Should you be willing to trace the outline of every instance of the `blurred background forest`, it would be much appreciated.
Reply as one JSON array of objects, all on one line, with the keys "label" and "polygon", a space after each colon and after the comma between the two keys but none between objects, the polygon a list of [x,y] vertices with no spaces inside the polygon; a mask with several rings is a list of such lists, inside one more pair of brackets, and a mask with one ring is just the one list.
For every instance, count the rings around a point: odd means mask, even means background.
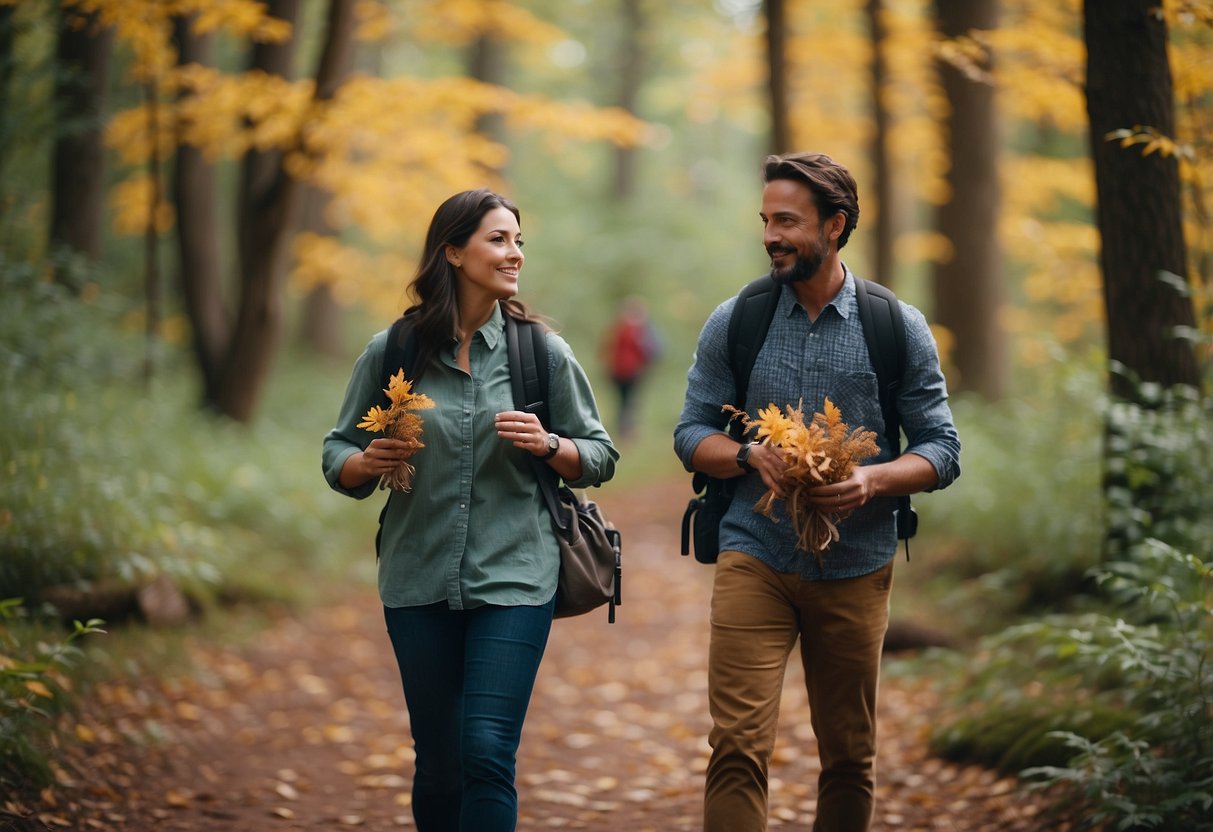
[{"label": "blurred background forest", "polygon": [[[1070,789],[1065,801],[1089,822],[1125,828],[1205,829],[1213,799],[1210,622],[1213,516],[1209,282],[1213,267],[1213,4],[1199,0],[835,0],[562,0],[76,0],[8,2],[0,13],[0,600],[0,780],[50,778],[53,713],[87,691],[87,674],[128,672],[115,636],[91,637],[89,618],[118,619],[142,588],[168,586],[201,612],[236,603],[322,601],[316,588],[371,579],[366,537],[379,505],[351,504],[323,488],[318,453],[358,351],[403,309],[421,236],[437,203],[457,190],[489,184],[517,200],[527,245],[521,297],[554,319],[594,379],[610,429],[615,411],[599,345],[621,300],[642,297],[661,335],[662,357],[640,390],[640,423],[611,489],[668,478],[673,489],[689,485],[669,447],[697,331],[713,308],[767,268],[758,219],[761,162],[768,152],[815,149],[848,164],[860,184],[861,222],[843,256],[856,273],[885,283],[928,315],[940,346],[964,446],[963,478],[950,490],[918,500],[922,568],[908,575],[894,603],[961,636],[965,646],[906,669],[939,677],[950,702],[933,740],[938,753],[982,762]],[[81,622],[63,639],[59,619]]]}]

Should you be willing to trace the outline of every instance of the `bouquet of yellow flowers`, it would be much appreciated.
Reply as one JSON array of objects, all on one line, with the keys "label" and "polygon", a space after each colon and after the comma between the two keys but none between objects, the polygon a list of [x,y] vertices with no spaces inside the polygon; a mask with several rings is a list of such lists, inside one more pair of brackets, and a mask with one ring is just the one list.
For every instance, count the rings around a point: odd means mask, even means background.
[{"label": "bouquet of yellow flowers", "polygon": [[[787,509],[798,537],[798,548],[814,555],[820,560],[825,550],[839,538],[838,525],[850,512],[833,512],[813,506],[807,499],[806,490],[812,487],[839,482],[848,478],[856,466],[879,452],[875,433],[860,427],[852,429],[842,421],[841,411],[826,397],[823,412],[815,413],[809,423],[805,421],[802,402],[795,409],[788,405],[783,412],[773,403],[759,411],[756,419],[750,420],[745,412],[728,405],[723,409],[741,420],[746,432],[753,430],[758,441],[781,448],[786,461],[785,488]],[[774,520],[775,493],[769,489],[755,505],[755,511]]]},{"label": "bouquet of yellow flowers", "polygon": [[[412,383],[404,378],[404,371],[401,369],[389,379],[389,387],[384,391],[391,403],[386,411],[379,406],[372,406],[357,427],[373,432],[381,432],[387,437],[404,441],[414,448],[425,447],[420,439],[424,422],[414,411],[433,408],[436,404],[429,396],[412,392]],[[388,487],[407,492],[411,490],[411,481],[416,468],[407,461],[401,463],[395,470],[381,479],[380,488]]]}]

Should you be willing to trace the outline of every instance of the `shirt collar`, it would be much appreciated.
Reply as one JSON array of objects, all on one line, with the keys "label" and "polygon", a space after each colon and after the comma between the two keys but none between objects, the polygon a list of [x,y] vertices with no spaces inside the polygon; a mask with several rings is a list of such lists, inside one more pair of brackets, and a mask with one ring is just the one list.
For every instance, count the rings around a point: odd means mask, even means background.
[{"label": "shirt collar", "polygon": [[[501,305],[497,303],[494,307],[490,317],[477,331],[489,350],[495,350],[496,346],[504,338],[504,316]],[[459,347],[459,337],[452,337],[450,344],[452,349],[457,352]]]},{"label": "shirt collar", "polygon": [[484,340],[489,350],[495,350],[499,342],[504,336],[504,328],[505,324],[501,304],[497,302],[494,306],[491,316],[480,328],[478,332]]},{"label": "shirt collar", "polygon": [[[844,282],[841,288],[832,300],[826,304],[826,308],[832,305],[841,317],[848,320],[850,313],[857,308],[855,299],[854,276],[844,262]],[[796,307],[800,305],[795,292],[789,291],[779,300],[782,307],[782,314],[786,317],[790,316]]]}]

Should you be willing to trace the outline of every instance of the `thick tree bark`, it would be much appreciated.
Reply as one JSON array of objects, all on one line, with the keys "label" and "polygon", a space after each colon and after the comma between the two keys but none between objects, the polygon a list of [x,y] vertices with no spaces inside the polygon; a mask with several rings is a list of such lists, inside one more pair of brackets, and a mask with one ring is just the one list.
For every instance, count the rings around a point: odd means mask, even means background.
[{"label": "thick tree bark", "polygon": [[[154,375],[156,348],[160,333],[160,323],[162,312],[162,284],[160,268],[160,235],[156,218],[163,200],[163,181],[158,140],[151,144],[151,151],[147,166],[150,188],[147,225],[144,231],[145,255],[144,292],[145,314],[145,356],[143,372],[145,386],[150,384]],[[148,113],[149,133],[154,137],[160,133],[160,110],[159,92],[154,81],[147,81],[144,86],[145,100]]]},{"label": "thick tree bark", "polygon": [[[505,48],[503,43],[488,33],[482,34],[469,44],[466,57],[468,77],[487,84],[503,86],[505,70]],[[501,114],[487,113],[479,116],[476,121],[476,131],[481,135],[497,143],[504,142],[504,119]],[[504,166],[487,171],[491,176],[505,176]]]},{"label": "thick tree bark", "polygon": [[786,43],[787,39],[786,20],[786,6],[784,0],[763,0],[767,26],[768,90],[771,113],[771,139],[772,153],[780,154],[792,151],[792,142],[787,85]]},{"label": "thick tree bark", "polygon": [[[235,321],[221,367],[220,383],[214,405],[218,411],[240,422],[250,422],[280,341],[283,313],[283,283],[286,275],[291,225],[296,211],[295,198],[299,187],[284,171],[285,147],[248,150],[243,161],[238,198],[237,254],[240,278]],[[294,77],[294,58],[301,0],[273,0],[269,4],[270,15],[291,23],[296,35],[281,44],[259,43],[253,46],[250,68],[289,79]]]},{"label": "thick tree bark", "polygon": [[[621,0],[622,29],[619,56],[619,89],[618,106],[632,114],[637,115],[639,94],[645,71],[645,40],[646,20],[641,6],[642,0]],[[614,152],[615,158],[615,174],[612,185],[612,198],[619,203],[631,198],[636,188],[639,151],[631,147],[616,147]]]},{"label": "thick tree bark", "polygon": [[890,115],[883,95],[887,77],[887,63],[885,59],[886,31],[882,17],[884,3],[880,0],[868,0],[866,7],[872,48],[871,82],[873,123],[873,133],[870,151],[874,178],[873,189],[876,202],[874,232],[872,236],[873,253],[871,278],[891,287],[895,284],[893,250],[895,235],[894,208],[894,183],[889,149]]},{"label": "thick tree bark", "polygon": [[[1088,54],[1086,91],[1097,191],[1097,209],[1107,322],[1109,360],[1123,365],[1134,379],[1166,385],[1200,383],[1192,343],[1174,336],[1175,327],[1194,327],[1192,301],[1159,277],[1165,272],[1187,280],[1186,254],[1182,223],[1178,160],[1157,152],[1144,156],[1140,145],[1125,147],[1106,138],[1114,130],[1148,126],[1167,136],[1174,136],[1172,79],[1166,52],[1167,32],[1155,0],[1087,0],[1084,5],[1084,31]],[[1139,399],[1133,380],[1113,371],[1110,381],[1112,393],[1123,400]]]},{"label": "thick tree bark", "polygon": [[102,246],[102,212],[104,192],[104,151],[102,131],[113,36],[112,31],[99,29],[95,16],[85,16],[73,10],[63,9],[60,13],[55,91],[58,128],[53,151],[52,200],[49,233],[52,248],[65,247],[94,261],[100,258]]},{"label": "thick tree bark", "polygon": [[[951,199],[937,210],[937,228],[952,244],[952,258],[936,265],[934,273],[934,319],[953,333],[956,346],[951,357],[958,374],[949,380],[952,389],[975,392],[992,401],[1004,395],[1008,376],[1005,335],[999,321],[1003,280],[998,234],[1000,195],[998,176],[999,139],[993,86],[971,79],[954,66],[941,61],[938,70],[950,109],[947,125],[950,166],[947,178]],[[994,29],[997,25],[998,0],[935,0],[937,23],[943,37],[955,37],[976,29]]]},{"label": "thick tree bark", "polygon": [[[1144,156],[1141,145],[1122,146],[1108,137],[1111,131],[1151,129],[1165,136],[1174,136],[1173,88],[1166,50],[1167,32],[1155,0],[1088,0],[1084,4],[1084,34],[1088,53],[1086,91],[1097,192],[1097,217],[1101,240],[1100,264],[1103,274],[1107,328],[1110,390],[1113,398],[1153,407],[1137,382],[1199,386],[1199,372],[1192,343],[1174,335],[1177,328],[1195,326],[1192,301],[1160,276],[1188,282],[1177,159],[1155,152]],[[1103,554],[1107,560],[1125,557],[1142,527],[1165,527],[1181,502],[1168,495],[1172,480],[1165,474],[1154,481],[1133,481],[1119,466],[1107,465],[1104,474],[1104,496],[1109,507]],[[1119,425],[1110,417],[1105,428],[1105,457],[1115,448],[1126,458],[1137,454],[1141,440],[1130,434],[1118,436]],[[1157,459],[1157,451],[1140,455],[1145,460]]]},{"label": "thick tree bark", "polygon": [[[238,199],[238,259],[241,279],[235,323],[222,366],[220,384],[213,404],[218,411],[240,422],[251,421],[268,377],[281,336],[283,317],[283,287],[289,263],[290,246],[300,208],[301,183],[288,175],[283,165],[287,149],[251,150],[244,159]],[[355,0],[331,0],[319,75],[316,80],[317,93],[334,88],[332,74],[341,63],[338,55],[351,48]],[[282,44],[256,44],[253,50],[252,68],[291,78],[296,38]],[[269,4],[271,15],[297,25],[301,0],[275,0]]]},{"label": "thick tree bark", "polygon": [[[300,340],[310,348],[320,353],[335,356],[341,352],[341,308],[328,285],[320,285],[311,290],[304,300]],[[341,31],[335,38],[333,48],[325,51],[316,77],[323,80],[317,89],[317,99],[321,101],[331,100],[353,71],[355,59],[354,39],[351,32]],[[326,209],[331,199],[328,193],[309,185],[304,188],[300,228],[333,237],[336,233],[325,217]],[[332,9],[329,22],[330,32],[335,27],[350,27],[353,20],[334,14]]]},{"label": "thick tree bark", "polygon": [[[173,168],[172,193],[177,216],[178,275],[186,314],[191,323],[194,351],[202,377],[203,401],[217,401],[222,361],[230,336],[229,310],[225,303],[223,269],[220,240],[218,183],[215,165],[206,160],[199,150],[182,142],[179,136]],[[180,18],[175,21],[174,36],[180,64],[213,65],[213,35],[196,35],[191,29],[192,19]]]},{"label": "thick tree bark", "polygon": [[[15,67],[15,56],[14,51],[15,39],[14,7],[8,5],[0,6],[0,100],[8,102],[13,100],[14,92],[11,88]],[[10,111],[0,112],[0,176],[3,176],[4,170],[8,163],[12,137],[14,115]],[[3,194],[0,198],[6,198]]]}]

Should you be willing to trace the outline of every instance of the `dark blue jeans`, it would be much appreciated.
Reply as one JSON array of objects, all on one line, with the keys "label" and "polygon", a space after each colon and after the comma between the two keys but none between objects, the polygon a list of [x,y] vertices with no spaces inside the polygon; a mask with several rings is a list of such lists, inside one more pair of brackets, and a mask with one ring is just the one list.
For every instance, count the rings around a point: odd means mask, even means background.
[{"label": "dark blue jeans", "polygon": [[421,607],[385,608],[385,618],[401,674],[416,755],[412,806],[418,832],[505,832],[515,829],[517,820],[515,764],[523,723],[552,622],[554,600],[540,607],[484,606],[468,610],[449,610],[445,602]]}]

